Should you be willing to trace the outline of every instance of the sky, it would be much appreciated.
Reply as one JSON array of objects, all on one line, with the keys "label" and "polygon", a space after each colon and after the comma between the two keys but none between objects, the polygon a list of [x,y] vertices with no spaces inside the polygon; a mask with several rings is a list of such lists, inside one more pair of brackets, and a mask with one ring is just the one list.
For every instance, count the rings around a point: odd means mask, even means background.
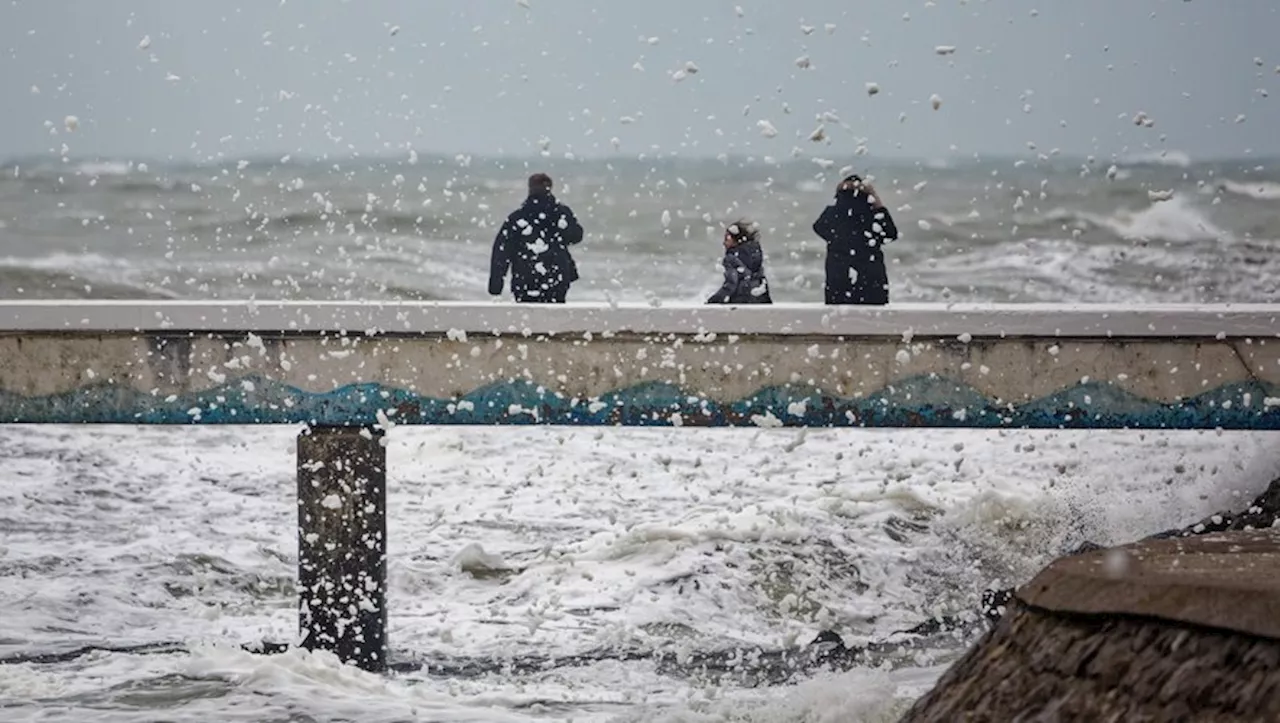
[{"label": "sky", "polygon": [[[928,158],[1037,152],[1104,157],[1163,150],[1183,151],[1195,159],[1280,155],[1280,44],[1280,4],[1270,0],[785,0],[217,0],[0,0],[0,158],[64,152],[80,157],[205,160],[282,155],[333,157],[419,153],[531,156],[742,155],[785,157],[793,153]],[[823,139],[809,140],[821,124]]]}]

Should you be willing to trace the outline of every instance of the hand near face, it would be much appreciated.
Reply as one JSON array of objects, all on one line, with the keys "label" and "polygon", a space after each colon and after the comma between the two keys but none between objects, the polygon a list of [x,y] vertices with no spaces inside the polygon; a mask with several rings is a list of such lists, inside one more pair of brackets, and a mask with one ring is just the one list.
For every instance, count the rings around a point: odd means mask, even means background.
[{"label": "hand near face", "polygon": [[879,195],[871,184],[864,182],[862,185],[863,192],[867,194],[869,203],[873,209],[879,209],[884,207],[881,199]]},{"label": "hand near face", "polygon": [[872,185],[868,182],[859,180],[860,181],[845,181],[840,184],[839,191],[856,191],[867,195],[869,203],[873,209],[880,209],[884,207],[880,197]]}]

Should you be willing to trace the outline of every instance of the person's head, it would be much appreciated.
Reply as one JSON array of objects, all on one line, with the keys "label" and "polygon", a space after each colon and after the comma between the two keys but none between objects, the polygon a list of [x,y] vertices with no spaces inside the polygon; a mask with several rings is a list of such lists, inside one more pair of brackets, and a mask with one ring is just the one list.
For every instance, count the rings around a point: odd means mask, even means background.
[{"label": "person's head", "polygon": [[739,219],[726,227],[723,241],[725,248],[732,248],[746,242],[758,241],[759,237],[758,226],[752,221],[745,219]]},{"label": "person's head", "polygon": [[528,178],[528,190],[530,194],[551,193],[553,186],[553,182],[550,176],[544,173],[535,173]]},{"label": "person's head", "polygon": [[842,180],[837,189],[839,193],[855,192],[863,190],[864,185],[864,181],[858,174],[850,174]]}]

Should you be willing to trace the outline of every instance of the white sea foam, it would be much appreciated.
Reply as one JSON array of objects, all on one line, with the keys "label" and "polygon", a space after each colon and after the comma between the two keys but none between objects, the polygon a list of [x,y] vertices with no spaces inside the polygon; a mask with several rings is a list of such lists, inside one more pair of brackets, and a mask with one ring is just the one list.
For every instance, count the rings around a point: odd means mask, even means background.
[{"label": "white sea foam", "polygon": [[[659,674],[651,661],[606,661],[541,673],[503,673],[500,661],[526,655],[568,655],[595,648],[671,646],[708,651],[743,643],[777,646],[804,643],[821,628],[835,629],[852,642],[883,638],[935,614],[970,611],[984,586],[1020,583],[1063,548],[1084,539],[1113,543],[1184,523],[1220,509],[1241,507],[1280,467],[1266,434],[916,431],[664,430],[396,428],[389,436],[390,640],[397,655],[439,660],[473,656],[494,661],[494,671],[480,678],[443,679],[416,672],[381,678],[342,668],[325,655],[250,656],[230,646],[265,638],[290,642],[296,636],[293,430],[0,427],[6,458],[0,517],[7,530],[0,553],[0,656],[102,643],[183,642],[191,652],[160,655],[97,654],[68,663],[0,665],[0,691],[15,719],[59,705],[81,720],[255,720],[272,711],[321,718],[491,720],[888,720],[932,681],[956,649],[928,651],[883,671],[855,670],[790,687],[749,689]],[[477,544],[509,570],[460,571],[454,556]]]}]

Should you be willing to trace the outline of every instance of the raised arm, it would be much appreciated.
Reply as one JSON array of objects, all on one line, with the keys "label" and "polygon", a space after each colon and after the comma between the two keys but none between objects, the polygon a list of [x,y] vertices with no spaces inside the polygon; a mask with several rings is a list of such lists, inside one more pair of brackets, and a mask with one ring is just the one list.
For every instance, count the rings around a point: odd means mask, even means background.
[{"label": "raised arm", "polygon": [[826,207],[818,219],[814,222],[813,227],[814,232],[821,238],[829,243],[836,240],[839,226],[839,222],[838,213],[834,204]]},{"label": "raised arm", "polygon": [[568,206],[561,204],[560,231],[561,236],[566,245],[574,245],[579,243],[583,240],[584,234],[584,230],[573,212]]},{"label": "raised arm", "polygon": [[874,235],[883,242],[893,241],[897,239],[899,235],[893,218],[887,207],[881,206],[873,210],[871,230]]},{"label": "raised arm", "polygon": [[726,257],[723,262],[724,272],[724,280],[722,285],[719,290],[709,297],[706,303],[711,304],[721,304],[728,303],[739,284],[740,278],[737,261]]},{"label": "raised arm", "polygon": [[489,293],[496,296],[502,293],[505,279],[510,263],[509,250],[507,244],[510,228],[510,222],[506,221],[496,235],[492,251],[490,273],[488,287]]}]

